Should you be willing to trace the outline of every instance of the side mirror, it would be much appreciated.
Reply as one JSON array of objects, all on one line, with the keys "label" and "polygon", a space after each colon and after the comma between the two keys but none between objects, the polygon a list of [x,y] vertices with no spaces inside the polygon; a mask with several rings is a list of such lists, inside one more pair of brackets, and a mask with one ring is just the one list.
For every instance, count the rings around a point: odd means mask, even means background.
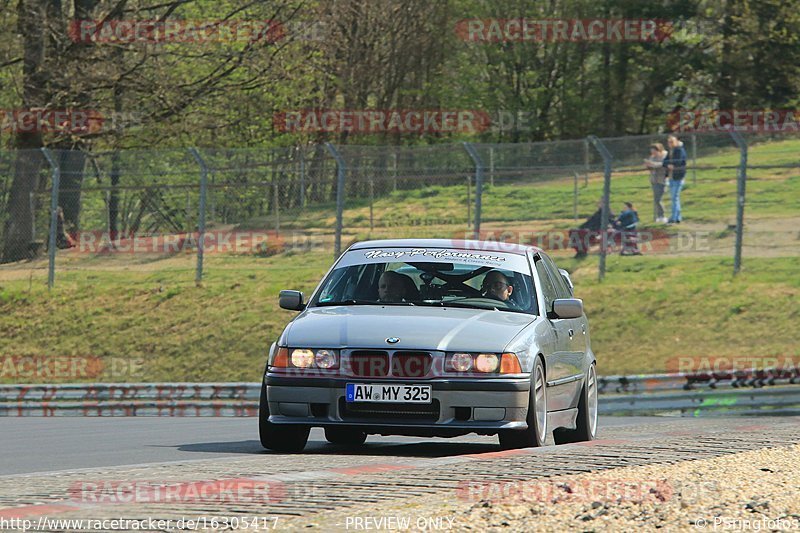
[{"label": "side mirror", "polygon": [[578,318],[583,315],[583,303],[581,299],[573,298],[565,298],[563,299],[556,299],[553,303],[552,318],[558,318],[565,319]]},{"label": "side mirror", "polygon": [[298,311],[305,309],[306,305],[304,301],[304,296],[302,292],[293,290],[281,290],[279,296],[279,306],[284,309]]}]

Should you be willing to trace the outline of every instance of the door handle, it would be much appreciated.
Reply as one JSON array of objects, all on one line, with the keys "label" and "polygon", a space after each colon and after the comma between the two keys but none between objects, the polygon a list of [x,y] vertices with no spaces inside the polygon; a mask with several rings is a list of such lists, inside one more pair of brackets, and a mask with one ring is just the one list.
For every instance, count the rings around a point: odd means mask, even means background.
[{"label": "door handle", "polygon": [[574,331],[573,329],[569,329],[568,332],[570,338],[572,338],[574,335]]}]

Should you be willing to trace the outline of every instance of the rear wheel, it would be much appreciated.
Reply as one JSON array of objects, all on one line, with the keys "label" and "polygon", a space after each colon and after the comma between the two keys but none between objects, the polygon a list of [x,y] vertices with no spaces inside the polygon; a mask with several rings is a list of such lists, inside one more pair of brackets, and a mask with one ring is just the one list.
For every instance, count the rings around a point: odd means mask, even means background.
[{"label": "rear wheel", "polygon": [[262,384],[259,411],[259,430],[260,442],[264,448],[276,451],[290,453],[301,452],[304,448],[309,437],[310,427],[302,425],[280,425],[269,422],[269,409],[266,392],[266,384]]},{"label": "rear wheel", "polygon": [[554,431],[554,440],[556,444],[562,444],[595,440],[597,430],[598,406],[597,381],[595,365],[593,362],[588,369],[578,406],[578,415],[576,421],[576,429],[572,430],[561,428]]},{"label": "rear wheel", "polygon": [[353,447],[363,445],[367,438],[366,433],[357,429],[345,427],[328,427],[324,430],[326,440],[333,444]]},{"label": "rear wheel", "polygon": [[546,381],[542,359],[538,357],[534,364],[528,410],[526,419],[528,427],[524,430],[502,430],[499,434],[500,445],[504,449],[508,449],[545,446],[547,423],[547,408]]}]

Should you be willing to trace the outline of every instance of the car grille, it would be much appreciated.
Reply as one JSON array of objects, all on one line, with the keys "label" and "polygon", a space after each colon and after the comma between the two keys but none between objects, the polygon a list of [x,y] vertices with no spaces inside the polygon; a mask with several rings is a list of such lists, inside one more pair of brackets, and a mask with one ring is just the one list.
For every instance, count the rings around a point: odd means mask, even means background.
[{"label": "car grille", "polygon": [[344,398],[340,398],[339,406],[341,417],[345,419],[388,419],[395,420],[399,419],[406,420],[411,419],[418,420],[435,421],[439,420],[440,405],[438,400],[434,399],[431,404],[378,403],[364,403],[358,402],[348,403]]},{"label": "car grille", "polygon": [[388,375],[389,371],[389,361],[388,352],[384,351],[376,351],[361,350],[354,351],[350,354],[349,358],[352,375],[360,377],[384,377]]},{"label": "car grille", "polygon": [[392,357],[392,376],[408,378],[421,378],[427,376],[430,371],[432,363],[432,358],[430,354],[425,352],[395,352]]}]

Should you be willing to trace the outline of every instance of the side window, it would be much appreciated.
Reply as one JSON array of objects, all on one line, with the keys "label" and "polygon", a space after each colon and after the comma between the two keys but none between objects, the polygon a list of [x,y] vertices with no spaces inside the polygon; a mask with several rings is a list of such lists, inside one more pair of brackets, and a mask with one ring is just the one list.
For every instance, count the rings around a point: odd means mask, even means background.
[{"label": "side window", "polygon": [[555,288],[553,284],[546,265],[542,259],[537,259],[535,262],[535,266],[542,289],[544,298],[545,310],[549,312],[552,308],[553,301],[558,298]]},{"label": "side window", "polygon": [[550,273],[557,297],[558,298],[571,298],[573,297],[572,293],[566,283],[566,282],[549,256],[542,255],[544,261],[547,265]]}]

